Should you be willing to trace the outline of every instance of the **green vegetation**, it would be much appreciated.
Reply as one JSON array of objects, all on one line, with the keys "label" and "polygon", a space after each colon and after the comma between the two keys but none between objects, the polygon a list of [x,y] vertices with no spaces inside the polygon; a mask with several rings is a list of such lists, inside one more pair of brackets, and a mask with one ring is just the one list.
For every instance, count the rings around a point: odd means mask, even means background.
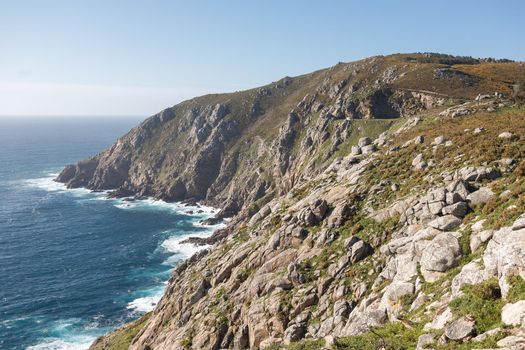
[{"label": "green vegetation", "polygon": [[382,349],[389,350],[402,350],[415,349],[419,335],[421,334],[423,325],[418,324],[411,326],[399,322],[389,323],[383,326],[375,328],[361,335],[356,336],[337,338],[335,349],[342,350]]},{"label": "green vegetation", "polygon": [[517,276],[519,275],[509,276],[508,281],[511,287],[507,296],[507,301],[511,303],[514,303],[520,300],[525,300],[525,280],[519,276]]},{"label": "green vegetation", "polygon": [[[376,208],[383,208],[396,199],[410,195],[420,193],[440,183],[442,178],[440,174],[446,172],[450,173],[465,166],[487,166],[498,167],[497,162],[504,158],[511,158],[518,166],[514,171],[514,175],[505,184],[513,191],[509,199],[514,203],[519,204],[525,203],[525,185],[521,182],[513,182],[525,172],[525,165],[521,164],[525,157],[525,107],[509,107],[491,113],[484,111],[479,111],[473,115],[461,118],[452,118],[433,116],[425,117],[421,123],[407,132],[400,134],[393,145],[399,147],[418,136],[423,135],[425,139],[423,144],[412,144],[401,148],[393,154],[380,154],[375,161],[370,164],[365,173],[366,182],[379,187],[369,199],[372,206]],[[421,152],[425,161],[433,160],[434,165],[420,171],[413,171],[411,165],[413,158]],[[512,142],[497,137],[503,131],[501,125],[512,125],[512,132],[515,136]],[[452,141],[452,145],[447,147],[441,146],[434,149],[430,144],[438,136],[444,136],[447,140]],[[501,206],[505,203],[503,199],[494,198],[492,204],[488,203],[486,213],[496,206]],[[400,186],[397,192],[391,191],[388,185],[383,183],[385,179]],[[476,135],[472,131],[480,126],[486,129],[482,132]],[[512,219],[512,213],[505,213],[505,218]],[[495,216],[503,212],[503,207]]]},{"label": "green vegetation", "polygon": [[286,346],[280,345],[273,345],[265,348],[265,349],[270,350],[280,350],[284,349],[291,350],[318,350],[322,348],[325,344],[325,341],[322,339],[317,340],[313,340],[309,339],[311,340],[303,340],[296,342],[294,342]]},{"label": "green vegetation", "polygon": [[501,292],[497,278],[492,278],[476,285],[465,285],[462,289],[463,295],[451,301],[449,305],[454,314],[459,317],[462,316],[471,315],[475,320],[475,327],[478,334],[482,333],[488,330],[498,327],[501,322],[500,315],[504,302],[501,298]]},{"label": "green vegetation", "polygon": [[109,345],[105,346],[104,341],[96,341],[93,346],[93,350],[127,350],[131,343],[133,339],[138,333],[146,324],[152,313],[148,313],[143,316],[137,320],[119,329],[108,335],[106,340]]},{"label": "green vegetation", "polygon": [[453,341],[448,342],[444,344],[434,344],[428,348],[434,348],[437,350],[461,350],[484,349],[493,349],[497,348],[497,341],[504,337],[503,333],[499,333],[488,337],[484,340],[479,342],[474,342],[470,340],[462,343]]}]

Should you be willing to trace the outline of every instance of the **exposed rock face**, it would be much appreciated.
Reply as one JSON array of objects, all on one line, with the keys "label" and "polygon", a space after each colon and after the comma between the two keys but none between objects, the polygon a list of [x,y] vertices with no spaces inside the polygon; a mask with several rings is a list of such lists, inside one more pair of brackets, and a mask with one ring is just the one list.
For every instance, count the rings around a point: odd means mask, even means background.
[{"label": "exposed rock face", "polygon": [[[398,55],[372,58],[293,78],[286,78],[262,88],[231,94],[203,96],[180,104],[151,117],[101,154],[64,169],[58,179],[72,187],[83,186],[94,189],[114,189],[117,196],[148,195],[171,200],[191,199],[218,205],[223,209],[219,217],[232,216],[227,228],[206,239],[192,238],[191,243],[211,245],[176,267],[158,307],[147,317],[129,345],[129,349],[261,349],[274,345],[283,346],[304,339],[327,339],[327,346],[336,346],[338,338],[370,334],[389,323],[418,332],[417,348],[450,342],[449,346],[470,341],[478,332],[479,320],[476,315],[459,314],[451,302],[465,295],[467,286],[491,282],[505,300],[501,313],[506,338],[498,339],[503,344],[520,343],[518,328],[523,326],[521,307],[509,278],[525,278],[525,231],[521,186],[525,127],[521,119],[500,108],[508,103],[495,89],[504,89],[506,82],[489,72],[489,78],[474,74],[470,67],[449,66],[448,59],[461,64],[465,59],[428,55]],[[512,138],[498,138],[502,122],[514,124]],[[106,336],[93,345],[93,349],[108,348],[115,337]],[[468,152],[474,143],[483,146],[484,152]],[[525,80],[525,68],[506,62],[502,67],[522,69]],[[474,101],[489,86],[491,96]],[[378,340],[376,348],[387,347],[388,339]],[[404,118],[392,128],[391,118]],[[511,198],[513,207],[507,208],[504,198]],[[488,117],[487,107],[495,108]]]}]

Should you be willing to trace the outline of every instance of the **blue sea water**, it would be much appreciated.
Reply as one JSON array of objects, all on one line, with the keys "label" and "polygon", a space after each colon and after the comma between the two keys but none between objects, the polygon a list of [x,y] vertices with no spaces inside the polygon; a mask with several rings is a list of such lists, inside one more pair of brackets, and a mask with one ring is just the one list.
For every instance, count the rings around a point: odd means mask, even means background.
[{"label": "blue sea water", "polygon": [[213,209],[202,207],[204,213],[190,214],[186,211],[197,209],[151,200],[128,202],[106,198],[104,193],[92,193],[84,189],[68,190],[52,180],[65,164],[72,163],[101,151],[139,122],[137,118],[9,118],[0,118],[0,349],[85,349],[98,336],[152,309],[162,294],[171,270],[181,260],[195,252],[198,248],[180,243],[186,236],[208,236],[215,228],[198,226],[198,221],[213,214]]}]

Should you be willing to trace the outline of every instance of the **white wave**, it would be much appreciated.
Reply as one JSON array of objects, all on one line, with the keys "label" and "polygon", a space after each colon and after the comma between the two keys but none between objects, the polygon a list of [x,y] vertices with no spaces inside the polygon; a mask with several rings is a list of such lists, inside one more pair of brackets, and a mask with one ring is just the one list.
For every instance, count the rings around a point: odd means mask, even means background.
[{"label": "white wave", "polygon": [[167,284],[167,280],[159,286],[143,291],[141,296],[133,300],[127,304],[127,309],[137,312],[144,313],[153,310],[160,300],[164,293]]},{"label": "white wave", "polygon": [[55,338],[49,338],[45,340],[41,343],[31,346],[27,347],[27,350],[84,350],[88,349],[93,342],[97,338],[92,336],[85,336],[75,341],[66,341],[61,339]]},{"label": "white wave", "polygon": [[53,336],[41,340],[39,344],[27,347],[27,350],[84,350],[89,348],[89,347],[97,337],[105,333],[109,329],[89,327],[79,327],[78,325],[81,320],[76,318],[70,319],[62,319],[55,322],[49,330]]},{"label": "white wave", "polygon": [[187,215],[202,218],[210,217],[218,213],[218,209],[200,204],[193,206],[183,204],[179,202],[168,202],[152,198],[129,201],[131,200],[124,198],[122,199],[118,199],[118,203],[114,206],[120,209],[154,209],[169,210],[182,215]]},{"label": "white wave", "polygon": [[121,202],[123,203],[115,204],[114,206],[120,209],[129,209],[136,208],[137,206],[137,204],[132,202]]},{"label": "white wave", "polygon": [[59,191],[63,191],[68,190],[64,183],[55,182],[54,180],[58,174],[48,173],[45,177],[37,178],[30,179],[24,180],[25,184],[31,187],[37,188],[51,192]]},{"label": "white wave", "polygon": [[153,310],[160,300],[162,296],[163,293],[159,293],[161,294],[156,295],[138,298],[128,303],[127,308],[134,311],[139,312],[148,312]]},{"label": "white wave", "polygon": [[57,173],[46,173],[46,176],[42,177],[23,180],[24,184],[30,187],[36,188],[50,192],[67,192],[72,194],[76,196],[94,195],[98,197],[105,196],[108,192],[93,192],[85,188],[68,189],[66,185],[62,183],[54,181],[59,174]]}]

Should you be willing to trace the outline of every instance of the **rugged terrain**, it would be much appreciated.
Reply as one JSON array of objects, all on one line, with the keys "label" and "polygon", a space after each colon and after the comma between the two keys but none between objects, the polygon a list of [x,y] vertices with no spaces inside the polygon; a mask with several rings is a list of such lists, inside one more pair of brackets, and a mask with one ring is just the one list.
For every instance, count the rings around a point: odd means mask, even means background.
[{"label": "rugged terrain", "polygon": [[227,228],[200,242],[213,244],[176,268],[158,308],[135,322],[97,340],[92,349],[218,349],[222,348],[363,349],[455,349],[486,348],[521,349],[525,346],[525,108],[519,102],[525,74],[525,63],[432,54],[407,54],[372,58],[336,66],[299,77],[283,79],[267,86],[242,92],[204,96],[181,103],[144,121],[101,154],[65,168],[57,179],[71,187],[87,187],[94,190],[113,189],[115,196],[153,196],[167,200],[199,201],[221,207],[220,217],[232,217]]}]

